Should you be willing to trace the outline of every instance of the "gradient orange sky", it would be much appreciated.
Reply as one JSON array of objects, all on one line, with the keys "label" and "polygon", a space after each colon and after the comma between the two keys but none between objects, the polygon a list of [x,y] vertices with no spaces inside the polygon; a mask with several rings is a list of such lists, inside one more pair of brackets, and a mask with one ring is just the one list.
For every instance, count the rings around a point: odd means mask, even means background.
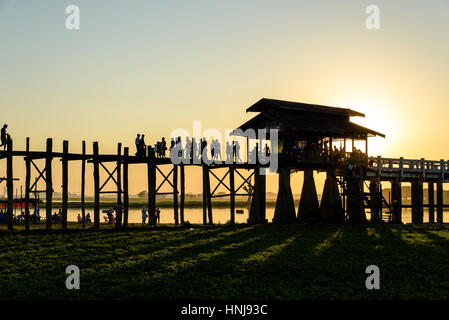
[{"label": "gradient orange sky", "polygon": [[[0,89],[1,121],[8,124],[16,149],[24,149],[26,136],[31,137],[31,150],[43,150],[47,136],[54,138],[55,150],[62,150],[62,139],[70,140],[70,152],[80,152],[82,139],[87,141],[90,153],[92,141],[100,141],[100,152],[114,153],[118,141],[134,150],[135,133],[145,133],[147,143],[153,143],[177,128],[192,129],[192,120],[202,120],[203,128],[233,129],[254,115],[245,113],[246,108],[263,97],[351,108],[366,114],[366,118],[352,120],[387,135],[385,139],[376,138],[370,141],[370,155],[390,157],[449,159],[449,36],[449,1],[284,1],[102,1],[0,1]],[[70,4],[78,5],[81,12],[81,30],[70,31],[65,28],[65,7]],[[147,188],[145,166],[131,168],[130,193],[136,193]],[[365,29],[366,8],[370,3],[380,7],[380,30]],[[189,171],[187,192],[201,192],[200,171]],[[79,192],[79,166],[74,164],[70,168],[70,192]],[[22,180],[14,184],[18,189],[23,181],[24,163],[18,158],[15,162],[15,173]],[[60,163],[55,160],[54,191],[60,191]],[[298,173],[291,178],[294,194],[299,193],[302,179]],[[270,177],[268,191],[277,191],[276,177]],[[1,160],[0,173],[4,175],[6,162]],[[87,192],[92,192],[91,183],[88,179]]]}]

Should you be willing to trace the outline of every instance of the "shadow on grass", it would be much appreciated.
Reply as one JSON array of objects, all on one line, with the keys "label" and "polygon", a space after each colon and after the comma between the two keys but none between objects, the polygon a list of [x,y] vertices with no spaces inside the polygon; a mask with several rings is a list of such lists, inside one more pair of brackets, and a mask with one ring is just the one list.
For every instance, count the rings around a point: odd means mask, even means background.
[{"label": "shadow on grass", "polygon": [[[141,298],[162,299],[185,298],[242,299],[369,299],[420,298],[439,299],[448,298],[449,275],[445,268],[449,262],[449,230],[445,229],[380,226],[297,226],[222,226],[196,227],[192,230],[172,227],[161,227],[153,231],[137,228],[118,232],[106,230],[73,232],[69,234],[39,234],[31,236],[0,236],[0,269],[8,271],[0,274],[0,298],[66,298],[70,299],[91,298]],[[70,264],[77,264],[81,270],[81,290],[65,290],[65,267]],[[380,266],[381,290],[367,290],[365,286],[365,268],[372,264]]]},{"label": "shadow on grass", "polygon": [[[307,251],[332,233],[333,230],[322,231],[319,235],[310,233],[307,229],[296,226],[268,226],[256,228],[240,235],[234,239],[228,239],[229,242],[218,248],[210,248],[214,251],[203,251],[179,262],[183,264],[187,261],[193,262],[171,272],[167,272],[158,277],[151,277],[142,282],[142,287],[148,292],[146,297],[157,298],[195,298],[236,299],[274,298],[283,276],[282,268],[289,269],[284,260],[281,265],[274,265],[268,269],[264,267],[265,261],[270,257],[282,255],[284,259],[290,259],[283,251],[287,247],[296,252],[303,250]],[[253,259],[255,255],[265,259]]]}]

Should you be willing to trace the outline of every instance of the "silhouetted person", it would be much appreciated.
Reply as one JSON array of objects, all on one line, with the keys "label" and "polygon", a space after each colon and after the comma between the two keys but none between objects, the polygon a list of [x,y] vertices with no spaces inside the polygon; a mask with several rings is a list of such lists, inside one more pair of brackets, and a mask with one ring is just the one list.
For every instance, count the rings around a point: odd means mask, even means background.
[{"label": "silhouetted person", "polygon": [[137,134],[136,139],[135,137],[136,153],[135,155],[137,156],[140,156],[140,134]]},{"label": "silhouetted person", "polygon": [[191,160],[191,142],[189,136],[187,136],[186,139],[185,150],[184,154],[184,158],[187,159],[189,159],[189,155]]},{"label": "silhouetted person", "polygon": [[6,132],[6,128],[8,127],[7,124],[4,124],[1,130],[1,144],[0,146],[3,146],[5,150],[6,148],[7,142],[9,137],[7,136],[9,136]]},{"label": "silhouetted person", "polygon": [[196,144],[196,140],[195,137],[192,137],[190,151],[190,159],[193,160],[194,158],[194,153],[193,155],[194,149],[194,145]]},{"label": "silhouetted person", "polygon": [[162,137],[161,146],[162,157],[165,157],[166,156],[166,152],[167,148],[165,139],[166,138]]},{"label": "silhouetted person", "polygon": [[112,213],[113,211],[113,209],[109,209],[107,212],[108,222],[108,224],[112,224],[114,221],[114,217]]},{"label": "silhouetted person", "polygon": [[235,162],[241,162],[240,155],[240,146],[238,142],[239,141],[235,141],[234,154],[235,158]]},{"label": "silhouetted person", "polygon": [[232,163],[233,161],[232,157],[233,155],[233,148],[229,142],[228,140],[226,143],[226,163]]},{"label": "silhouetted person", "polygon": [[211,142],[210,146],[211,152],[211,156],[212,160],[215,160],[215,146],[216,144],[214,138]]},{"label": "silhouetted person", "polygon": [[158,143],[154,144],[154,151],[156,155],[156,157],[158,157],[159,159],[160,155],[160,142],[156,142]]},{"label": "silhouetted person", "polygon": [[146,146],[144,138],[144,134],[142,134],[140,140],[139,147],[140,145],[140,156],[145,156],[146,154]]},{"label": "silhouetted person", "polygon": [[222,161],[221,149],[221,145],[218,139],[215,139],[215,152],[216,160],[218,161]]},{"label": "silhouetted person", "polygon": [[141,211],[142,215],[142,224],[145,224],[146,220],[146,219],[148,216],[146,213],[147,211],[145,207],[143,207]]},{"label": "silhouetted person", "polygon": [[160,224],[160,210],[158,207],[156,210],[156,216],[157,224]]}]

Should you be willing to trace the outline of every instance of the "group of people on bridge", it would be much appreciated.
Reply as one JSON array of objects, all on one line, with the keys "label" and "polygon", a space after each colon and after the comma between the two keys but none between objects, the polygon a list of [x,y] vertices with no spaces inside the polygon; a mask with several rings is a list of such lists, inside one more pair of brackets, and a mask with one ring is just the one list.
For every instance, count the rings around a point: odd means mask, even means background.
[{"label": "group of people on bridge", "polygon": [[[169,156],[176,156],[182,159],[203,159],[205,156],[209,160],[216,162],[223,162],[222,151],[222,146],[219,139],[213,138],[209,140],[204,137],[203,136],[198,143],[195,138],[190,138],[188,135],[183,142],[181,137],[171,138],[169,149]],[[153,153],[155,157],[162,158],[166,158],[167,145],[164,137],[153,146],[146,146],[143,134],[137,134],[135,141],[136,149],[136,156],[144,157],[148,155],[146,151],[148,147],[149,153]],[[226,155],[225,162],[228,163],[242,163],[240,143],[235,140],[231,142],[226,140],[225,155]],[[253,155],[257,160],[257,152],[260,151],[257,143],[252,150],[248,151],[248,158],[252,159]],[[267,143],[262,151],[269,157],[271,151]]]},{"label": "group of people on bridge", "polygon": [[[347,160],[348,155],[343,147],[338,148],[337,146],[329,146],[329,141],[303,141],[295,140],[294,142],[288,143],[288,142],[283,145],[280,152],[282,156],[296,159],[305,160],[333,162],[339,162]],[[359,158],[363,158],[365,154],[359,149],[354,147],[349,157],[353,160],[357,160]]]},{"label": "group of people on bridge", "polygon": [[[144,139],[145,139],[144,134],[137,134],[136,139],[135,137],[136,152],[135,156],[143,157],[147,156],[147,146]],[[166,141],[164,137],[162,137],[162,140],[157,142],[154,146],[148,146],[150,150],[154,153],[156,157],[165,157],[166,155],[167,146],[166,145]]]}]

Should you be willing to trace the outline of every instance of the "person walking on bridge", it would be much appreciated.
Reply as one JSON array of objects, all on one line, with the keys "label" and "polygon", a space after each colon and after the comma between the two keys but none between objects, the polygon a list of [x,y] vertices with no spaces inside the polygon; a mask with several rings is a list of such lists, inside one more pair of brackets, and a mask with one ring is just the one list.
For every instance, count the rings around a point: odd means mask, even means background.
[{"label": "person walking on bridge", "polygon": [[140,156],[140,134],[137,134],[137,136],[135,140],[136,150],[136,154],[134,155],[139,156]]},{"label": "person walking on bridge", "polygon": [[8,139],[9,139],[9,135],[6,132],[7,124],[4,124],[1,130],[1,142],[0,146],[3,146],[5,151],[6,148]]}]

